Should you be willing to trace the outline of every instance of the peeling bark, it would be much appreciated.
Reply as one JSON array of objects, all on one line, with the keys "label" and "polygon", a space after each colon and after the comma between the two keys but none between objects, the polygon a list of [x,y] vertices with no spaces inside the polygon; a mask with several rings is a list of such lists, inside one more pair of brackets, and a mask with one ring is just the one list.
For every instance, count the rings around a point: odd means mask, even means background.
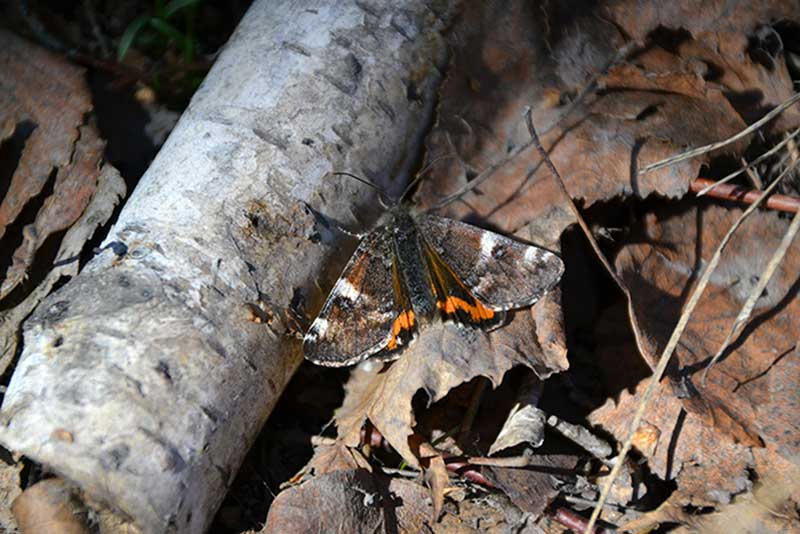
[{"label": "peeling bark", "polygon": [[[302,357],[293,317],[317,310],[324,296],[316,284],[341,268],[353,244],[318,223],[318,213],[350,228],[374,216],[373,192],[353,181],[322,179],[331,170],[347,170],[368,177],[392,193],[401,190],[419,156],[421,140],[431,122],[447,51],[441,35],[451,16],[449,3],[401,2],[278,2],[262,0],[252,6],[170,137],[126,205],[105,243],[119,244],[103,251],[73,280],[43,302],[24,327],[24,349],[0,411],[0,441],[77,483],[92,495],[129,515],[146,532],[202,532],[207,528],[245,454]],[[252,309],[263,310],[264,321],[253,321]]]}]

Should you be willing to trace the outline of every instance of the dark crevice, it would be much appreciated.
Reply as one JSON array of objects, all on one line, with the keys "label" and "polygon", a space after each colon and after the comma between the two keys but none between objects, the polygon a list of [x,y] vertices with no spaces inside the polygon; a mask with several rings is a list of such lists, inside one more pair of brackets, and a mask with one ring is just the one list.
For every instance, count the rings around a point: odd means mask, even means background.
[{"label": "dark crevice", "polygon": [[[0,283],[5,280],[6,274],[13,261],[12,255],[23,242],[23,230],[26,225],[33,224],[46,199],[53,194],[58,168],[53,167],[43,188],[38,194],[28,200],[24,207],[13,223],[8,226],[5,233],[0,241],[0,250],[5,251],[0,256]],[[0,307],[0,311],[12,307],[6,298]]]},{"label": "dark crevice", "polygon": [[692,36],[690,32],[683,28],[667,28],[663,26],[659,26],[648,35],[647,41],[652,44],[656,45],[673,54],[678,54],[680,46],[684,43],[692,40]]},{"label": "dark crevice", "polygon": [[12,136],[4,141],[0,146],[0,200],[4,199],[10,188],[12,179],[21,159],[26,144],[29,138],[38,125],[28,120],[24,120],[17,124]]}]

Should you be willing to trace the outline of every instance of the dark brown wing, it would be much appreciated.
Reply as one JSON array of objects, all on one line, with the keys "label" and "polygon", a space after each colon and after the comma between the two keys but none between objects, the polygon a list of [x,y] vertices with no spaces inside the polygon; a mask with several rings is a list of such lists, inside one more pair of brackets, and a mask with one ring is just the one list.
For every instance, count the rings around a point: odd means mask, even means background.
[{"label": "dark brown wing", "polygon": [[322,309],[304,337],[303,345],[305,357],[314,363],[327,366],[345,366],[357,363],[373,355],[398,349],[411,335],[415,326],[413,312],[408,305],[403,286],[399,282],[391,235],[384,227],[371,233],[362,240],[328,297]]},{"label": "dark brown wing", "polygon": [[560,279],[564,269],[561,259],[555,254],[537,246],[529,245],[465,223],[428,214],[423,214],[416,217],[421,232],[429,244],[471,293],[486,307],[495,311],[503,311],[532,305],[547,293]]},{"label": "dark brown wing", "polygon": [[490,327],[501,323],[504,317],[503,312],[490,309],[477,299],[460,279],[427,241],[423,241],[423,246],[427,267],[431,275],[435,290],[437,307],[446,319],[454,319],[461,323],[480,325],[484,327]]}]

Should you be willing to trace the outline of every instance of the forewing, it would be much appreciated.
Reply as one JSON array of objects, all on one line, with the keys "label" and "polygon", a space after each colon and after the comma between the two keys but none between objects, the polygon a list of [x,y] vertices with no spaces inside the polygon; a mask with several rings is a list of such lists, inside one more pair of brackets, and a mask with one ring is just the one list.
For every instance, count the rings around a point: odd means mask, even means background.
[{"label": "forewing", "polygon": [[488,308],[496,311],[513,309],[532,305],[547,293],[561,278],[564,268],[563,263],[557,255],[540,247],[529,245],[465,223],[428,214],[422,214],[417,217],[420,230],[430,245],[476,298]]},{"label": "forewing", "polygon": [[391,236],[385,228],[373,232],[362,240],[328,297],[322,309],[305,336],[303,345],[305,357],[314,363],[327,366],[341,366],[352,365],[386,348],[392,341],[396,345],[400,340],[393,331],[410,322],[407,314],[400,317],[402,294],[397,295],[393,264],[395,263]]},{"label": "forewing", "polygon": [[454,319],[461,323],[474,324],[489,328],[502,322],[504,314],[500,311],[493,310],[484,305],[467,287],[465,283],[461,281],[459,277],[425,239],[423,247],[428,269],[431,274],[435,289],[437,306],[446,319]]}]

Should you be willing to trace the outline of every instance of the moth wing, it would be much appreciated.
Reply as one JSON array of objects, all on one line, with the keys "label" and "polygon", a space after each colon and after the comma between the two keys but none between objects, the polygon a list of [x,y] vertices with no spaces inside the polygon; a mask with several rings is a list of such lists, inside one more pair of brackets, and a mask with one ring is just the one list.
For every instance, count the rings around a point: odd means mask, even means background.
[{"label": "moth wing", "polygon": [[557,255],[543,248],[517,241],[496,233],[461,222],[428,214],[424,214],[417,217],[425,239],[477,299],[491,310],[502,311],[529,306],[536,302],[558,283],[564,271],[564,264]]},{"label": "moth wing", "polygon": [[365,237],[359,245],[329,295],[322,309],[304,337],[303,346],[305,357],[316,364],[328,366],[343,366],[352,365],[382,351],[399,348],[415,328],[414,318],[403,287],[400,283],[390,234],[384,230],[378,230]]}]

